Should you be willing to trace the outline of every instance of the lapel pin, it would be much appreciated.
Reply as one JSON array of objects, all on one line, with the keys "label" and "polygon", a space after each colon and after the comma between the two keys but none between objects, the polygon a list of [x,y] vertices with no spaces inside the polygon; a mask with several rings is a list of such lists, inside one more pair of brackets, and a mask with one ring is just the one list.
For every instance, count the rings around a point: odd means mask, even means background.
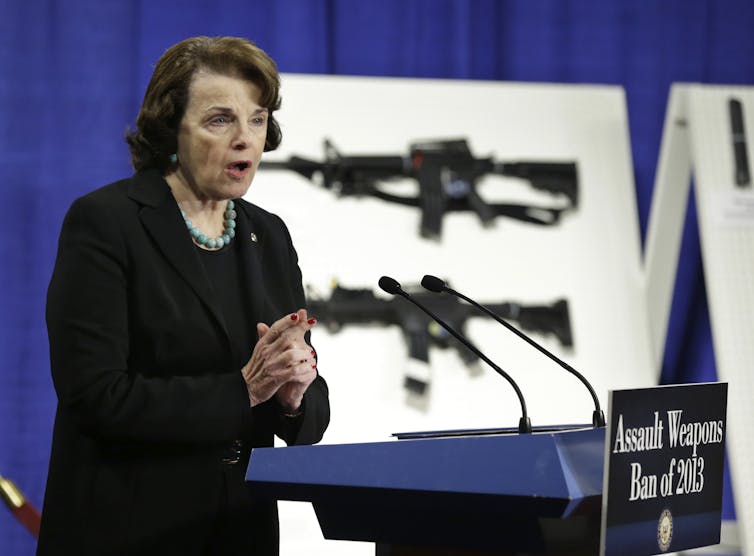
[{"label": "lapel pin", "polygon": [[250,235],[250,237],[251,241],[257,243],[258,240],[256,234],[252,232]]}]

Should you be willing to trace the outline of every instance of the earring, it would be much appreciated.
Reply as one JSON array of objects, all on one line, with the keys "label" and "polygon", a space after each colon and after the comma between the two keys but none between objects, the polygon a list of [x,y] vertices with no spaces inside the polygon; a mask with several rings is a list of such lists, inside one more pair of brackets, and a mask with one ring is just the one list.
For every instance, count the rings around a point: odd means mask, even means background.
[{"label": "earring", "polygon": [[178,160],[178,157],[176,153],[174,153],[168,156],[170,164],[176,164]]}]

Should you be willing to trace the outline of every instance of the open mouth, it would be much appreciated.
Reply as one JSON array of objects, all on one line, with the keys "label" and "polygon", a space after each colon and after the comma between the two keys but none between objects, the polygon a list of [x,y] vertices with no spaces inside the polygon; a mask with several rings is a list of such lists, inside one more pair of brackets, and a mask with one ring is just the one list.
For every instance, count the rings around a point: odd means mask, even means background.
[{"label": "open mouth", "polygon": [[230,174],[235,177],[243,177],[252,166],[250,161],[236,161],[226,166],[226,171]]},{"label": "open mouth", "polygon": [[233,169],[238,171],[243,172],[248,169],[251,165],[248,161],[240,161],[232,163],[228,166],[229,169]]}]

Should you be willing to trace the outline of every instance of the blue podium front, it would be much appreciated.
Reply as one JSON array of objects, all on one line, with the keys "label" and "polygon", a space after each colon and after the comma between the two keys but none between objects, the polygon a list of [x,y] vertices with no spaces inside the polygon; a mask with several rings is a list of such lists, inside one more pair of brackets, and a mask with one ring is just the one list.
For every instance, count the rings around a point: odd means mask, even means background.
[{"label": "blue podium front", "polygon": [[605,435],[605,428],[585,429],[523,435],[510,434],[431,437],[372,443],[261,448],[253,450],[245,479],[256,494],[280,500],[311,501],[325,538],[374,542],[382,546],[395,546],[494,551],[502,553],[527,552],[537,554],[594,554],[598,552]]}]

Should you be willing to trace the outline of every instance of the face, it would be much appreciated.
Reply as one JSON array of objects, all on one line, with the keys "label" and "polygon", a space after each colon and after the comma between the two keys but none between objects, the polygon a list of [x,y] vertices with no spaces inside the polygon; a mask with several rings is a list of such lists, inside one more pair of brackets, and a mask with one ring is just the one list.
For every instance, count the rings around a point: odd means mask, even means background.
[{"label": "face", "polygon": [[239,78],[201,71],[194,76],[190,85],[187,106],[178,131],[178,166],[165,177],[172,188],[180,188],[183,193],[201,200],[217,201],[241,197],[247,192],[259,163],[264,147],[267,130],[268,110],[258,104],[261,94],[257,85]]}]

